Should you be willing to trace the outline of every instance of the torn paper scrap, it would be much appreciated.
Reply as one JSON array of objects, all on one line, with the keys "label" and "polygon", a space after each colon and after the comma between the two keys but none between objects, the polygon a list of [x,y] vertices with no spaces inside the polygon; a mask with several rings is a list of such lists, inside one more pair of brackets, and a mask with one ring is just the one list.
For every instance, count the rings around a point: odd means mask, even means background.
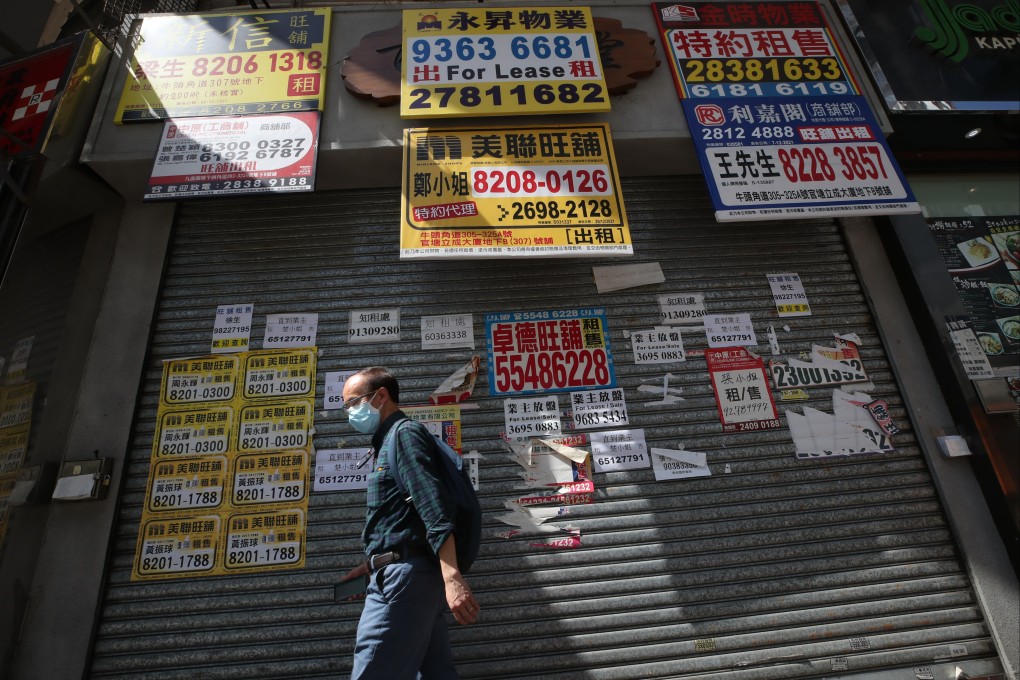
[{"label": "torn paper scrap", "polygon": [[666,280],[658,262],[653,263],[647,263],[611,266],[597,266],[592,268],[598,293],[605,293],[628,288],[662,283]]},{"label": "torn paper scrap", "polygon": [[667,481],[697,477],[710,476],[711,472],[707,464],[707,455],[703,452],[699,452],[665,449],[651,448],[652,467],[657,481]]},{"label": "torn paper scrap", "polygon": [[479,371],[480,360],[479,356],[474,356],[469,362],[456,371],[439,385],[429,398],[432,404],[452,404],[467,400],[472,394]]}]

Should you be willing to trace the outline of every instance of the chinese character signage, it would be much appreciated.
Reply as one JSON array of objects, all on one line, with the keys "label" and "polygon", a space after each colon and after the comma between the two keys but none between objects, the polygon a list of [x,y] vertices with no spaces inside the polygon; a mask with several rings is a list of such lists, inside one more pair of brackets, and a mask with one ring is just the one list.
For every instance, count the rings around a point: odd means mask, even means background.
[{"label": "chinese character signage", "polygon": [[260,193],[311,191],[314,185],[319,119],[319,112],[312,111],[301,113],[226,117],[186,118],[165,122],[145,200],[171,200],[189,197]]},{"label": "chinese character signage", "polygon": [[289,10],[190,15],[169,15],[147,16],[142,19],[129,74],[116,113],[115,122],[122,123],[195,116],[228,115],[322,110],[323,104],[331,9]]},{"label": "chinese character signage", "polygon": [[306,518],[314,411],[316,352],[315,347],[222,354],[166,361],[164,367],[148,482],[132,576],[133,580],[221,574],[300,566],[304,563]]},{"label": "chinese character signage", "polygon": [[845,62],[818,5],[813,2],[773,2],[765,3],[693,3],[689,5],[653,5],[687,121],[702,164],[719,221],[919,212],[919,208]]},{"label": "chinese character signage", "polygon": [[710,349],[704,351],[724,432],[776,429],[780,424],[765,372],[763,360],[740,347],[720,350]]},{"label": "chinese character signage", "polygon": [[458,9],[416,9],[403,11],[401,116],[406,118],[600,112],[611,110],[591,13],[587,7],[479,8]]},{"label": "chinese character signage", "polygon": [[615,387],[616,381],[604,309],[573,309],[532,312],[486,314],[486,332],[489,354],[489,385],[492,395],[529,394],[543,392],[560,392]]},{"label": "chinese character signage", "polygon": [[583,126],[537,126],[526,128],[454,128],[405,130],[401,217],[401,259],[440,258],[632,255],[633,251],[608,125],[602,124]]}]

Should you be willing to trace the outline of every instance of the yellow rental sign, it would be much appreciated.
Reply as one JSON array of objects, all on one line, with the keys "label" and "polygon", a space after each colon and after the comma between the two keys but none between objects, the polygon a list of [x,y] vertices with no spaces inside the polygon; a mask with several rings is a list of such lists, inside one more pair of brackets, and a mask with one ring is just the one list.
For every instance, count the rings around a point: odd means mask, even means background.
[{"label": "yellow rental sign", "polygon": [[164,15],[143,17],[131,61],[131,67],[115,116],[115,123],[143,122],[171,118],[323,110],[331,9],[236,12],[194,15]]},{"label": "yellow rental sign", "polygon": [[586,7],[570,7],[413,9],[403,11],[401,98],[401,116],[407,118],[601,112],[611,110],[590,10]]},{"label": "yellow rental sign", "polygon": [[526,128],[418,128],[405,130],[401,215],[401,259],[430,258],[460,259],[478,257],[602,256],[633,255],[633,250],[608,125],[602,124],[564,126],[534,126]]}]

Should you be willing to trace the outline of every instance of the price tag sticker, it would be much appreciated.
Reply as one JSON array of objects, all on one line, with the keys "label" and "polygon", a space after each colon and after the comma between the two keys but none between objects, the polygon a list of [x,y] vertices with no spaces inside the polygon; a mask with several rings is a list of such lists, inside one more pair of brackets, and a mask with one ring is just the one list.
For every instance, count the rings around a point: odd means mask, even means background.
[{"label": "price tag sticker", "polygon": [[314,485],[313,490],[317,492],[362,490],[367,488],[369,475],[375,467],[367,460],[370,453],[363,449],[331,449],[316,451]]},{"label": "price tag sticker", "polygon": [[615,430],[589,433],[591,444],[593,461],[598,472],[611,472],[650,467],[650,461],[643,429]]}]

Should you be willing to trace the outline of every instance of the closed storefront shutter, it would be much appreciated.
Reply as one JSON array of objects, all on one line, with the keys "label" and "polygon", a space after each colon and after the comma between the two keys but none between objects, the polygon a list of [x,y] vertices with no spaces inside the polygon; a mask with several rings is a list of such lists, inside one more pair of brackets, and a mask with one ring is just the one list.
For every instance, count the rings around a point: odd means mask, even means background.
[{"label": "closed storefront shutter", "polygon": [[[398,262],[396,228],[400,193],[391,189],[184,203],[173,238],[136,418],[115,543],[90,674],[94,678],[337,678],[348,674],[360,603],[333,603],[333,583],[360,558],[364,492],[313,493],[309,505],[306,567],[241,576],[138,582],[129,580],[147,482],[162,360],[208,353],[216,305],[254,302],[252,348],[260,348],[267,313],[318,312],[318,373],[388,365],[400,379],[402,404],[418,404],[473,354],[470,350],[422,351],[419,319],[427,315],[473,313],[477,354],[485,360],[485,313],[604,307],[619,385],[625,392],[631,428],[642,428],[650,447],[706,452],[711,477],[657,483],[651,469],[595,474],[595,503],[571,507],[567,520],[582,531],[582,545],[575,549],[530,548],[533,537],[501,539],[503,502],[524,495],[519,470],[499,445],[504,423],[503,399],[492,396],[483,374],[462,417],[464,450],[478,450],[486,539],[469,579],[483,608],[479,624],[450,629],[463,678],[589,678],[594,679],[883,677],[875,673],[930,665],[953,658],[994,662],[996,653],[959,557],[838,225],[824,220],[755,224],[716,225],[701,178],[632,179],[623,184],[636,257],[601,261],[586,259]],[[774,324],[783,356],[796,358],[816,344],[832,346],[834,333],[857,333],[873,397],[886,400],[900,429],[890,454],[798,461],[787,427],[763,432],[723,433],[703,357],[667,366],[635,363],[627,334],[659,324],[658,294],[702,291],[709,313],[750,312],[766,358],[765,328]],[[348,344],[350,309],[401,308],[400,343]],[[666,282],[599,295],[592,265],[659,263]],[[796,271],[804,282],[813,315],[779,321],[765,275]],[[367,437],[355,434],[338,411],[321,411],[323,386],[319,378],[314,442],[318,449],[367,446]],[[791,404],[832,412],[832,388],[813,388],[808,401]],[[654,406],[663,396],[641,386],[662,386],[667,370],[676,403]],[[687,351],[706,348],[704,333],[684,333]]]}]

